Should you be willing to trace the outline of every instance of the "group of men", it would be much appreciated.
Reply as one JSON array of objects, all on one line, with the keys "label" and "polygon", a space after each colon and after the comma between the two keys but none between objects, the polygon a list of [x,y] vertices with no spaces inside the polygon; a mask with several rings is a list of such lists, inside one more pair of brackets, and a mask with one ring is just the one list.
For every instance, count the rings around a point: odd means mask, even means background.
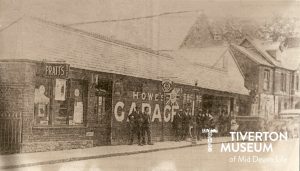
[{"label": "group of men", "polygon": [[185,139],[189,134],[189,128],[191,124],[192,126],[192,119],[190,114],[189,116],[187,109],[184,113],[182,109],[180,109],[179,112],[177,112],[173,119],[173,127],[175,135],[175,141],[178,141],[185,140]]},{"label": "group of men", "polygon": [[146,139],[145,134],[147,134],[147,144],[149,145],[153,145],[152,141],[151,140],[151,119],[149,113],[149,107],[145,107],[144,110],[144,112],[141,112],[139,107],[136,107],[134,111],[128,116],[130,131],[130,140],[129,145],[132,145],[134,140],[134,135],[137,135],[138,139],[138,145],[143,146],[141,145],[146,145]]},{"label": "group of men", "polygon": [[[184,140],[189,137],[193,137],[199,140],[208,135],[202,133],[202,129],[218,129],[218,134],[216,135],[222,136],[226,135],[230,129],[230,117],[227,112],[223,110],[223,111],[218,114],[215,114],[208,111],[207,110],[205,114],[202,110],[196,110],[195,115],[191,115],[188,108],[183,111],[181,108],[174,116],[172,124],[173,124],[173,128],[175,136],[175,141],[180,141]],[[153,145],[151,138],[151,119],[149,113],[149,107],[145,107],[143,112],[141,112],[139,107],[135,107],[134,111],[128,116],[129,123],[130,139],[129,145],[132,145],[134,140],[134,136],[137,135],[138,141],[138,145]],[[146,133],[147,135],[147,144],[146,141]]]},{"label": "group of men", "polygon": [[200,140],[207,135],[203,134],[202,133],[202,129],[216,129],[218,130],[218,134],[219,136],[223,136],[227,134],[230,128],[230,118],[228,114],[224,111],[220,112],[217,116],[217,114],[212,114],[212,113],[208,111],[205,113],[201,111],[203,110],[196,110],[195,115],[191,115],[187,108],[184,112],[181,108],[176,114],[173,119],[173,128],[175,136],[175,141],[180,141],[184,140],[188,137],[195,137],[199,140]]}]

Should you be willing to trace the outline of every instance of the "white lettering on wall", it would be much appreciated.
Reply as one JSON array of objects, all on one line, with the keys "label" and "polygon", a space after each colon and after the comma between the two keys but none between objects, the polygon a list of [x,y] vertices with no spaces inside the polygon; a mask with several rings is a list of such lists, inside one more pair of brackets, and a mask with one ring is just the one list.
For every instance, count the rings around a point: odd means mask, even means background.
[{"label": "white lettering on wall", "polygon": [[114,109],[114,113],[116,120],[120,122],[124,120],[124,116],[125,114],[123,110],[122,110],[121,114],[118,113],[118,109],[120,108],[123,109],[124,107],[124,103],[122,102],[117,102],[117,104],[116,104]]},{"label": "white lettering on wall", "polygon": [[174,115],[176,115],[176,112],[179,108],[180,107],[175,105],[173,106],[172,107],[172,115],[171,122],[173,122]]},{"label": "white lettering on wall", "polygon": [[133,92],[133,99],[138,99],[139,92]]},{"label": "white lettering on wall", "polygon": [[153,93],[148,93],[148,100],[151,101],[152,101],[153,97]]},{"label": "white lettering on wall", "polygon": [[[171,109],[171,106],[170,105],[166,105],[164,108],[164,120],[165,122],[169,122],[171,118],[171,111],[170,113]],[[168,110],[168,114],[167,112]]]},{"label": "white lettering on wall", "polygon": [[151,113],[151,105],[148,103],[142,103],[142,112],[146,111],[145,110],[145,107],[148,107],[149,109],[150,115]]},{"label": "white lettering on wall", "polygon": [[142,93],[142,100],[146,100],[146,93]]},{"label": "white lettering on wall", "polygon": [[[128,115],[130,115],[132,113],[136,106],[136,103],[134,102],[132,102]],[[127,116],[127,121],[129,121],[128,117]]]},{"label": "white lettering on wall", "polygon": [[154,110],[152,120],[153,123],[155,119],[158,119],[160,123],[162,121],[161,116],[161,114],[159,104],[156,104]]},{"label": "white lettering on wall", "polygon": [[[160,104],[152,104],[155,106],[153,106],[151,107],[150,103],[142,103],[141,106],[141,112],[143,112],[145,111],[145,107],[148,107],[149,109],[149,114],[152,122],[154,122],[155,120],[159,120],[157,121],[162,122],[162,116],[164,121],[164,122],[168,122],[173,121],[174,116],[179,109],[179,106],[177,105],[172,105],[174,106],[169,105],[165,105],[163,109],[161,108]],[[137,105],[136,102],[132,102],[131,104],[126,107],[124,103],[120,101],[116,103],[114,107],[114,114],[117,122],[118,121],[119,122],[128,121],[128,117],[126,117],[132,113]],[[155,109],[152,112],[152,107]],[[126,110],[126,114],[125,112]]]},{"label": "white lettering on wall", "polygon": [[158,98],[159,94],[155,94],[155,96],[154,100],[157,101],[158,101]]}]

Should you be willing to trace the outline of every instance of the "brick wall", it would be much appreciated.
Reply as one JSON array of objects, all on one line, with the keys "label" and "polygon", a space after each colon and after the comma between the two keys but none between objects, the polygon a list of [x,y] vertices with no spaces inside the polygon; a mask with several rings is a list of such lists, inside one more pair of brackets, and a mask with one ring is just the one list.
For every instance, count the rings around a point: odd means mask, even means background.
[{"label": "brick wall", "polygon": [[[22,132],[26,134],[31,131],[32,122],[33,118],[33,100],[30,99],[33,97],[34,87],[31,85],[34,81],[33,77],[35,73],[34,64],[30,63],[22,62],[0,62],[0,116],[4,118],[13,120],[18,118],[23,129],[17,129],[16,125],[4,128],[2,131],[6,132],[6,134],[9,134],[9,138],[1,141],[7,141],[9,142],[3,142],[9,144],[17,141],[19,146],[17,151],[10,151],[13,152],[18,152],[20,148],[21,140],[26,141],[28,137],[21,134],[15,132]],[[17,131],[12,133],[11,130]],[[17,137],[16,135],[22,135]]]},{"label": "brick wall", "polygon": [[[34,125],[34,95],[37,64],[33,63],[27,62],[0,62],[0,116],[13,116],[22,118],[22,135],[20,143],[21,152],[31,152],[52,150],[56,150],[91,147],[97,145],[107,144],[107,125],[97,124],[97,116],[94,112],[95,104],[94,96],[95,92],[94,87],[91,82],[90,73],[86,71],[71,70],[70,77],[71,78],[87,79],[88,85],[88,91],[87,98],[90,100],[87,102],[86,119],[85,125],[79,126],[49,126],[45,127]],[[86,132],[94,132],[94,136],[86,136]]]}]

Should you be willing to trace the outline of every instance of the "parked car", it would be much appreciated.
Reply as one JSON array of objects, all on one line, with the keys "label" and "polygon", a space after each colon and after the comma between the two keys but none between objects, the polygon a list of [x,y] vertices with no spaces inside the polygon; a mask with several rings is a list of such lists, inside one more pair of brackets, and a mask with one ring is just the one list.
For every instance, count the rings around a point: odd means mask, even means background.
[{"label": "parked car", "polygon": [[287,131],[289,136],[290,137],[292,138],[299,137],[299,133],[300,117],[300,109],[291,109],[287,110],[284,110],[279,113],[278,118],[279,119],[274,120],[272,123],[273,128],[276,128],[277,131]]},{"label": "parked car", "polygon": [[300,116],[300,109],[290,109],[288,110],[284,110],[279,113],[279,118],[284,119],[292,119],[299,118]]}]

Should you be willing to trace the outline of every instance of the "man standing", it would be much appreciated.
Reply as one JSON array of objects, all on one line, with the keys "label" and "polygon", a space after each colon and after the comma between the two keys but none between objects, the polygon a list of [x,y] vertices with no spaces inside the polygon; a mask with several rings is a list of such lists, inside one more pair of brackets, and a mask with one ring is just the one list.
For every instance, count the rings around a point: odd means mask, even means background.
[{"label": "man standing", "polygon": [[149,145],[153,145],[152,141],[151,140],[151,120],[149,112],[149,107],[145,107],[145,110],[143,114],[142,115],[143,120],[142,131],[142,135],[143,139],[142,143],[145,144],[146,144],[145,137],[145,134],[147,134],[147,142],[148,142],[147,144]]},{"label": "man standing", "polygon": [[196,129],[197,140],[201,140],[202,138],[201,134],[203,125],[202,124],[202,110],[200,109],[199,108],[196,114],[196,126],[197,124]]},{"label": "man standing", "polygon": [[182,140],[186,140],[187,137],[189,133],[189,120],[190,122],[189,117],[188,108],[186,108],[182,116],[182,122],[183,132],[183,136]]},{"label": "man standing", "polygon": [[[132,145],[133,143],[134,138],[134,134],[138,131],[137,118],[138,118],[136,110],[134,110],[129,116],[128,114],[129,126],[129,136],[130,140],[129,145]],[[138,133],[137,136],[139,136]]]},{"label": "man standing", "polygon": [[130,144],[129,142],[130,146],[133,142],[134,136],[134,134],[135,132],[138,138],[138,145],[142,145],[141,140],[143,132],[142,133],[143,117],[139,107],[135,107],[135,110],[128,116],[129,118],[130,134]]},{"label": "man standing", "polygon": [[173,123],[173,127],[175,135],[175,141],[180,141],[182,138],[182,112],[183,114],[182,109],[179,109],[179,112],[175,114],[177,115],[174,116]]}]

